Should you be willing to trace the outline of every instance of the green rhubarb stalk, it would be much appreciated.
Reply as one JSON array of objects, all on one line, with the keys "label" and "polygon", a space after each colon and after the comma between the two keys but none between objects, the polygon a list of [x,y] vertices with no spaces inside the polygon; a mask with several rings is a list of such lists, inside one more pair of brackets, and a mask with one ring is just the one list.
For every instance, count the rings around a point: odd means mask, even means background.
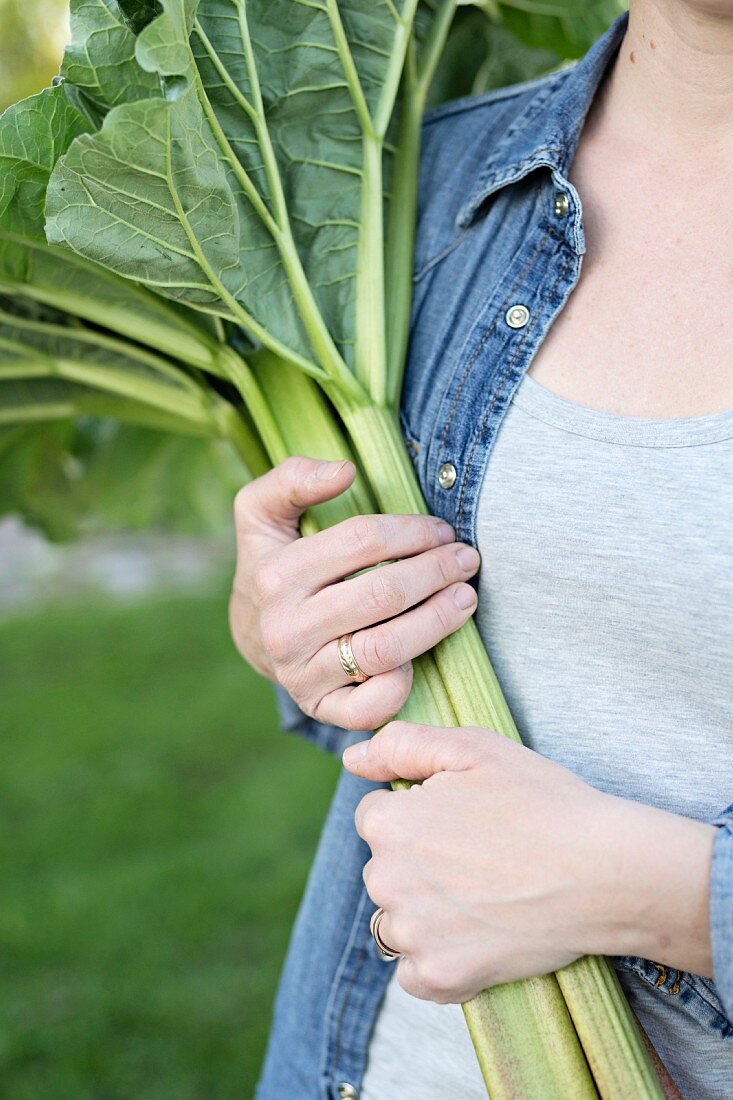
[{"label": "green rhubarb stalk", "polygon": [[344,433],[339,427],[327,401],[317,384],[297,369],[279,359],[268,351],[262,350],[250,360],[250,366],[281,434],[289,455],[300,455],[327,460],[351,459],[357,467],[357,476],[350,489],[335,500],[322,503],[310,511],[320,528],[326,528],[353,516],[376,513],[378,507]]},{"label": "green rhubarb stalk", "polygon": [[421,124],[430,84],[448,35],[455,11],[455,0],[440,0],[426,39],[419,52],[414,40],[409,41],[402,77],[402,93],[397,108],[399,114],[398,131],[393,165],[384,246],[385,300],[387,341],[386,386],[386,406],[393,408],[398,404],[408,340],[412,284],[412,265],[414,248]]},{"label": "green rhubarb stalk", "polygon": [[656,1067],[652,1062],[641,1032],[614,970],[606,958],[587,956],[558,971],[556,976],[587,1057],[601,1096],[622,1097],[632,1073],[638,1082],[634,1096],[659,1096],[678,1095],[662,1062]]},{"label": "green rhubarb stalk", "polygon": [[0,241],[22,248],[26,255],[28,272],[25,278],[0,279],[0,292],[24,297],[122,334],[183,362],[218,375],[224,373],[216,364],[221,345],[173,303],[72,252],[55,248],[46,243],[19,236],[3,228],[0,232]]}]

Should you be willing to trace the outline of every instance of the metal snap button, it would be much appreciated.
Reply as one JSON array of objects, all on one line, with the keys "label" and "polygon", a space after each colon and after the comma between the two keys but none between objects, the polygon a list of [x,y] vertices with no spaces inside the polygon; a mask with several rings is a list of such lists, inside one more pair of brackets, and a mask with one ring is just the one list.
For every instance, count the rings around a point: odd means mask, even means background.
[{"label": "metal snap button", "polygon": [[557,217],[562,217],[566,216],[569,210],[569,200],[567,194],[563,192],[556,192],[554,199],[554,203],[553,207],[554,213]]},{"label": "metal snap button", "polygon": [[457,479],[457,472],[455,466],[450,463],[445,463],[440,468],[438,474],[438,482],[441,488],[448,490],[453,487]]},{"label": "metal snap button", "polygon": [[530,319],[530,312],[526,306],[522,304],[515,304],[508,309],[505,317],[507,325],[513,329],[518,329],[524,327]]},{"label": "metal snap button", "polygon": [[358,1096],[357,1089],[350,1083],[346,1082],[342,1082],[338,1085],[337,1090],[339,1100],[357,1100]]}]

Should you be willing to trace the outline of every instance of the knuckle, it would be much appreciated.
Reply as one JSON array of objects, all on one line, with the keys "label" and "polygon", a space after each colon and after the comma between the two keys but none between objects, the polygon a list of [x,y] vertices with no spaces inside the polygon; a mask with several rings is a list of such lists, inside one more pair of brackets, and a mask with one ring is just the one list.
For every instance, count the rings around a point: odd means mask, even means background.
[{"label": "knuckle", "polygon": [[294,642],[294,638],[292,628],[285,616],[278,614],[268,614],[263,617],[260,625],[262,645],[273,661],[277,663],[286,661],[292,653]]},{"label": "knuckle", "polygon": [[392,750],[402,736],[412,734],[420,738],[428,736],[434,732],[434,728],[424,723],[403,721],[398,719],[391,721],[382,728],[374,740],[385,748]]},{"label": "knuckle", "polygon": [[406,727],[406,723],[399,720],[393,720],[383,727],[374,739],[379,745],[384,745],[391,741],[394,737],[399,737]]},{"label": "knuckle", "polygon": [[368,608],[384,616],[389,616],[399,613],[405,609],[407,602],[407,596],[403,582],[388,569],[377,569],[370,576],[369,595],[367,603]]},{"label": "knuckle", "polygon": [[314,465],[313,461],[303,456],[289,456],[277,465],[276,469],[281,480],[291,483],[302,481],[306,477],[310,475]]},{"label": "knuckle", "polygon": [[[384,832],[386,811],[385,800],[382,796],[383,792],[374,791],[365,796],[362,801],[360,813],[361,832],[364,837],[374,841],[379,840]],[[371,795],[377,795],[376,799]]]},{"label": "knuckle", "polygon": [[413,518],[415,524],[417,540],[423,545],[427,547],[434,546],[436,542],[438,531],[438,527],[434,518],[429,516],[416,515]]},{"label": "knuckle", "polygon": [[390,875],[384,871],[384,869],[374,865],[374,859],[370,859],[364,868],[362,876],[368,894],[375,903],[386,909],[391,909],[394,898],[394,890]]},{"label": "knuckle", "polygon": [[377,628],[364,633],[361,639],[363,658],[368,668],[373,668],[377,670],[389,670],[399,667],[403,662],[403,647],[401,641],[394,631],[387,628]]},{"label": "knuckle", "polygon": [[451,613],[451,602],[445,599],[437,599],[433,602],[432,613],[437,631],[443,636],[449,634],[453,628],[453,619]]},{"label": "knuckle", "polygon": [[379,515],[359,516],[349,521],[350,529],[349,534],[363,554],[371,556],[384,554],[387,550],[388,538],[387,524],[385,518]]},{"label": "knuckle", "polygon": [[456,562],[455,553],[437,553],[435,556],[435,565],[437,577],[440,583],[440,587],[444,587],[451,583],[455,580],[456,572],[455,566]]},{"label": "knuckle", "polygon": [[253,590],[260,603],[267,603],[276,598],[281,592],[283,588],[283,578],[281,570],[271,559],[258,565],[254,570],[252,576]]}]

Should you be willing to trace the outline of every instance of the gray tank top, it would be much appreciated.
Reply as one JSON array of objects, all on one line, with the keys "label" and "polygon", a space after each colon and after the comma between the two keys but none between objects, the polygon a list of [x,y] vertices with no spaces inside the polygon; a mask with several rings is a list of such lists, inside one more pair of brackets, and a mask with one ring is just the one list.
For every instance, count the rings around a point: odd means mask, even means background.
[{"label": "gray tank top", "polygon": [[[477,623],[525,744],[573,770],[599,789],[701,820],[712,820],[733,798],[733,411],[690,419],[645,420],[602,413],[567,402],[525,376],[501,425],[488,466],[478,510],[478,547],[482,555]],[[391,979],[372,1036],[361,1100],[485,1100],[486,1093],[459,1006],[417,1001]],[[684,1096],[690,1100],[730,1100],[733,1095],[733,1046],[703,1027],[671,995],[646,986],[635,974],[618,971],[629,1000]]]}]

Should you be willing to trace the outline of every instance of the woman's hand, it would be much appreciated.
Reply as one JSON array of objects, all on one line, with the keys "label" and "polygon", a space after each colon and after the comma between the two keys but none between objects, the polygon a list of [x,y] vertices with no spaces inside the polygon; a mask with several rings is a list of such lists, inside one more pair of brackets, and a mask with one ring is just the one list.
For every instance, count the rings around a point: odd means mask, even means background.
[{"label": "woman's hand", "polygon": [[343,763],[355,775],[383,782],[400,777],[424,782],[406,790],[369,792],[356,809],[356,829],[373,850],[363,877],[372,900],[386,911],[379,930],[384,943],[405,954],[398,964],[398,981],[413,996],[440,1002],[463,1002],[493,985],[555,971],[585,954],[637,955],[707,976],[712,974],[708,925],[709,870],[716,828],[595,790],[563,767],[484,728],[438,729],[393,721],[372,738],[346,749]]},{"label": "woman's hand", "polygon": [[[432,516],[374,515],[350,519],[316,535],[301,539],[297,523],[307,507],[336,497],[350,486],[356,473],[352,463],[291,458],[241,490],[236,498],[237,565],[230,605],[230,626],[237,649],[258,671],[281,684],[307,714],[323,722],[350,729],[373,729],[392,718],[404,704],[412,683],[411,661],[460,627],[476,608],[476,593],[467,582],[478,570],[479,558],[474,548],[457,542],[451,525]],[[352,684],[339,663],[337,638],[353,631],[352,650],[360,668],[371,678],[359,685]],[[392,563],[354,577],[355,573],[384,562]]]}]

